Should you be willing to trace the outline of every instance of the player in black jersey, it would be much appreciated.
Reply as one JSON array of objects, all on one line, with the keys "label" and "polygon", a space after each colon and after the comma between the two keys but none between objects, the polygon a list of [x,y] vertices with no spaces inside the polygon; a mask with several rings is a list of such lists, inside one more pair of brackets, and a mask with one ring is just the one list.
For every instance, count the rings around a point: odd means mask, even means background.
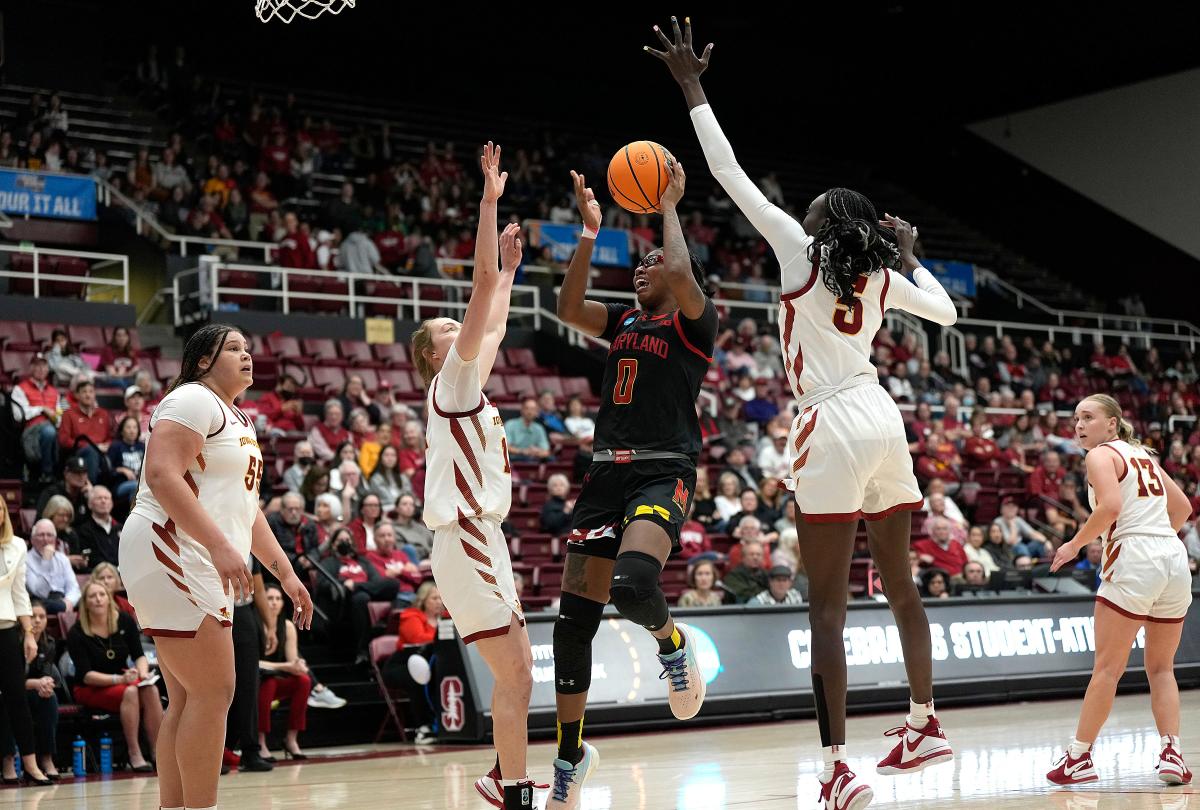
[{"label": "player in black jersey", "polygon": [[685,520],[693,492],[702,439],[694,404],[711,359],[719,318],[703,286],[703,269],[688,251],[676,207],[684,192],[685,176],[678,160],[668,159],[671,181],[661,200],[665,246],[646,255],[633,272],[637,306],[605,304],[584,299],[595,235],[601,224],[601,210],[583,176],[571,172],[585,229],[559,294],[558,317],[584,333],[610,341],[594,441],[595,455],[574,510],[554,642],[559,741],[554,782],[546,810],[571,810],[578,805],[581,787],[597,760],[595,749],[582,741],[582,725],[592,666],[591,644],[609,600],[625,618],[648,629],[657,639],[673,714],[682,720],[696,716],[704,699],[705,683],[685,634],[673,622],[659,583],[662,566],[678,545],[679,528]]}]

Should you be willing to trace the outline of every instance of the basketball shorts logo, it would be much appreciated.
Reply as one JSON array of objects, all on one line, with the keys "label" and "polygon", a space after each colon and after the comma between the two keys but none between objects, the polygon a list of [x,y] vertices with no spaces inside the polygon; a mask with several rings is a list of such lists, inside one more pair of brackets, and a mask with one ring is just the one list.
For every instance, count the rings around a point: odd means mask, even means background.
[{"label": "basketball shorts logo", "polygon": [[689,496],[689,491],[684,485],[682,479],[677,479],[677,484],[672,501],[679,507],[681,513],[686,517],[687,511],[687,507]]}]

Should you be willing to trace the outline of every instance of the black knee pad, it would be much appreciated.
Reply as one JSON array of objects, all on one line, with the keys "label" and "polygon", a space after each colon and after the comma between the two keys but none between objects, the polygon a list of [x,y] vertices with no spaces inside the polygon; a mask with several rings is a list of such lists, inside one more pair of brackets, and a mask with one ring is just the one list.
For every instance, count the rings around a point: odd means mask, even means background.
[{"label": "black knee pad", "polygon": [[619,554],[614,567],[610,588],[610,601],[623,617],[653,632],[665,626],[669,618],[669,610],[660,583],[661,565],[655,557],[637,551],[630,551]]},{"label": "black knee pad", "polygon": [[590,688],[592,665],[591,646],[601,621],[604,605],[573,593],[563,592],[561,596],[558,615],[553,632],[553,644],[555,664],[555,687],[558,694],[582,694]]}]

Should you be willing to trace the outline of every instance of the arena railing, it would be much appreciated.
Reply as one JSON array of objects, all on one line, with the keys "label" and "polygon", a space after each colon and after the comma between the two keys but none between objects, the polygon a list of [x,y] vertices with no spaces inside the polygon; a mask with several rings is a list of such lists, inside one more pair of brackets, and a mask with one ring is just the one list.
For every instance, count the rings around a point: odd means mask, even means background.
[{"label": "arena railing", "polygon": [[[465,292],[472,288],[472,282],[447,279],[432,279],[320,270],[307,270],[226,262],[214,255],[200,258],[200,266],[177,273],[172,283],[175,324],[181,325],[211,312],[230,308],[230,297],[260,299],[264,302],[279,301],[282,314],[291,314],[297,301],[333,302],[346,305],[351,317],[362,317],[368,305],[396,306],[395,317],[421,320],[423,309],[434,308],[462,312],[468,307]],[[530,318],[534,329],[541,329],[543,314],[540,288],[528,285],[513,285],[513,296],[522,302],[510,305],[510,318]],[[265,285],[260,287],[239,287],[221,283],[222,270],[264,276]],[[322,292],[294,288],[300,279],[346,282],[346,293]],[[359,285],[385,283],[411,288],[411,294],[396,296],[367,294],[359,290]],[[435,288],[443,291],[438,295],[421,293]]]},{"label": "arena railing", "polygon": [[[48,282],[63,282],[82,285],[88,289],[87,301],[102,301],[110,297],[122,303],[129,303],[129,257],[124,255],[31,246],[0,244],[0,252],[17,255],[32,256],[32,267],[30,271],[14,270],[10,261],[7,269],[0,270],[0,277],[31,282],[34,297],[42,297],[42,287]],[[51,257],[64,257],[96,261],[88,267],[88,274],[83,276],[47,272],[42,268],[46,266],[45,259]],[[119,265],[121,274],[117,279],[92,275],[93,271]],[[93,291],[92,286],[101,288]]]},{"label": "arena railing", "polygon": [[[988,332],[999,338],[1008,333],[1039,333],[1052,342],[1064,337],[1071,339],[1072,345],[1081,346],[1085,337],[1101,340],[1105,338],[1116,338],[1131,345],[1138,342],[1148,347],[1154,342],[1185,346],[1194,351],[1200,341],[1200,330],[1187,322],[1158,319],[1139,319],[1131,317],[1101,316],[1091,313],[1092,317],[1097,319],[1097,326],[1083,325],[1064,325],[1003,321],[969,318],[959,319],[955,327],[971,327],[978,331]],[[1129,323],[1139,320],[1145,322],[1156,320],[1162,323],[1178,324],[1179,331],[1157,333],[1123,328],[1114,324],[1114,328],[1103,328],[1101,318]]]},{"label": "arena railing", "polygon": [[1079,326],[1088,326],[1095,330],[1106,330],[1110,332],[1137,333],[1139,338],[1155,337],[1185,337],[1200,338],[1200,328],[1188,321],[1134,315],[1102,313],[1076,310],[1063,310],[1052,307],[1000,278],[993,270],[977,269],[977,278],[981,284],[999,289],[1012,297],[1019,309],[1024,309],[1026,304],[1056,320],[1059,326],[1069,327],[1068,320],[1079,322]]}]

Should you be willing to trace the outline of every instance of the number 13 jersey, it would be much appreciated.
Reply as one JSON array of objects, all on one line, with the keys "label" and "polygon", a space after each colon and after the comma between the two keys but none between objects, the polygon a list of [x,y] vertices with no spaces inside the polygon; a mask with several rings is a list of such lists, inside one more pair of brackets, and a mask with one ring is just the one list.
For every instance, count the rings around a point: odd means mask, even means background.
[{"label": "number 13 jersey", "polygon": [[[151,443],[155,426],[164,419],[183,425],[204,437],[203,449],[189,464],[183,478],[205,511],[243,558],[249,558],[253,525],[259,510],[259,488],[263,471],[263,463],[253,423],[238,407],[227,405],[203,383],[193,382],[182,385],[167,395],[155,408],[150,419]],[[145,480],[147,465],[143,464],[137,495],[131,515],[139,515],[160,526],[167,526],[171,518],[155,497]],[[172,522],[171,529],[180,541],[188,541],[200,556],[211,562],[207,549],[195,542]]]},{"label": "number 13 jersey", "polygon": [[[1118,439],[1098,445],[1092,452],[1100,452],[1105,449],[1112,451],[1120,458],[1119,488],[1121,497],[1121,505],[1119,515],[1105,539],[1116,540],[1126,536],[1161,536],[1176,539],[1176,533],[1172,527],[1167,507],[1166,491],[1162,480],[1163,472],[1147,451]],[[1096,500],[1094,491],[1089,483],[1087,493],[1090,506],[1095,510]]]}]

